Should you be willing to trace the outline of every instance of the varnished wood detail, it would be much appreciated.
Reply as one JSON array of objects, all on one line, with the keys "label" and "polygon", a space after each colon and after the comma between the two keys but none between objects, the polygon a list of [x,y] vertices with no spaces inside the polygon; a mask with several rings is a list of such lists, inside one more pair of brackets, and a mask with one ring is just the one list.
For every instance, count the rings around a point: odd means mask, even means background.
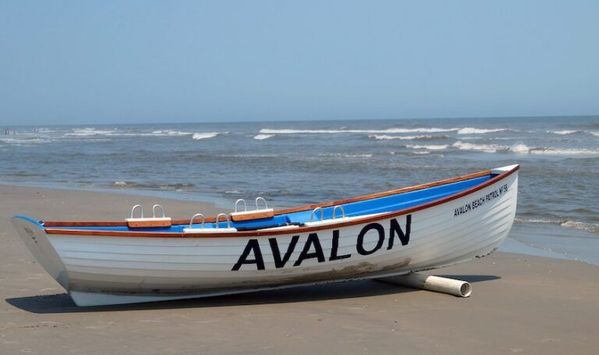
[{"label": "varnished wood detail", "polygon": [[158,218],[156,219],[140,219],[126,220],[127,226],[130,228],[150,228],[165,227],[169,227],[173,224],[170,218]]},{"label": "varnished wood detail", "polygon": [[[450,178],[424,184],[417,185],[380,192],[339,200],[306,205],[274,211],[274,216],[278,215],[304,211],[310,211],[317,207],[329,207],[376,198],[388,196],[396,194],[414,191],[428,188],[462,181],[484,176],[491,174],[491,170],[484,170],[482,171],[468,174],[457,177]],[[85,226],[89,227],[116,226],[126,226],[126,222],[122,221],[44,221],[44,227],[70,227]],[[177,220],[173,220],[172,224],[177,225],[190,223],[190,219],[181,219]],[[215,222],[215,216],[206,217],[205,222]]]},{"label": "varnished wood detail", "polygon": [[243,221],[259,219],[271,218],[274,217],[274,211],[271,209],[267,210],[263,210],[251,211],[239,213],[231,213],[230,216],[232,220],[236,222]]},{"label": "varnished wood detail", "polygon": [[450,178],[424,184],[417,185],[369,194],[340,200],[332,201],[316,204],[306,205],[299,207],[285,209],[277,211],[276,215],[311,210],[317,207],[325,208],[326,207],[330,207],[371,199],[379,198],[397,194],[409,192],[433,187],[453,183],[471,179],[484,176],[491,174],[491,170],[485,170],[483,171],[469,174],[458,177]]},{"label": "varnished wood detail", "polygon": [[[473,193],[502,180],[519,170],[519,165],[513,169],[495,176],[488,180],[476,186],[470,188],[458,193],[430,202],[417,206],[396,211],[363,218],[357,218],[350,221],[321,226],[307,227],[300,227],[289,231],[273,230],[241,231],[233,233],[225,233],[216,235],[206,234],[162,232],[130,231],[79,230],[72,229],[44,228],[47,234],[87,236],[139,237],[152,238],[215,238],[238,237],[252,237],[294,234],[334,229],[359,224],[369,223],[412,213],[439,205],[462,197]],[[471,174],[456,178],[443,180],[427,184],[410,187],[420,189],[434,186],[443,185],[442,181],[449,183],[465,180],[490,174],[490,170],[487,170],[485,175],[483,172]],[[371,198],[386,196],[388,191],[383,193],[367,195],[365,196],[376,196]],[[334,205],[348,202],[336,202],[327,202]],[[348,199],[352,202],[362,200],[364,196],[361,196],[359,200]],[[407,191],[401,191],[395,193],[405,192]],[[405,190],[400,189],[394,191]]]}]

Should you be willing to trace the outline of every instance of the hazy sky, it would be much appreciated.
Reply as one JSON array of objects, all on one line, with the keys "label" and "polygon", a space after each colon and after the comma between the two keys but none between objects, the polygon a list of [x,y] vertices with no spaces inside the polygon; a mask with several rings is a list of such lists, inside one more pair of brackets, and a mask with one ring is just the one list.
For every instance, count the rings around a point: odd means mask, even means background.
[{"label": "hazy sky", "polygon": [[485,116],[599,114],[599,1],[522,1],[305,1],[17,1],[1,0],[0,5],[0,124],[115,123],[319,119],[347,119]]}]

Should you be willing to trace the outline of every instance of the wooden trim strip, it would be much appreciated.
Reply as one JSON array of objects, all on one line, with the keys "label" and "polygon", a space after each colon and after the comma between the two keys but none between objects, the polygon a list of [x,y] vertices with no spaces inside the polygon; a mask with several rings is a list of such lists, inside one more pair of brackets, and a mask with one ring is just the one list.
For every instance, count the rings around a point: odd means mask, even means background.
[{"label": "wooden trim strip", "polygon": [[462,197],[482,189],[504,179],[519,170],[519,165],[517,165],[511,170],[495,176],[483,183],[460,192],[435,201],[430,202],[417,206],[401,210],[366,218],[357,218],[350,221],[321,226],[311,227],[302,227],[287,231],[276,230],[270,231],[243,231],[232,233],[224,233],[216,235],[187,233],[132,231],[113,231],[91,230],[84,230],[45,228],[47,234],[73,235],[82,236],[132,237],[155,238],[211,238],[244,237],[254,237],[280,235],[295,234],[324,230],[329,230],[359,224],[368,223],[390,218],[412,213],[439,205]]},{"label": "wooden trim strip", "polygon": [[[438,186],[462,181],[484,176],[491,174],[491,170],[485,170],[481,171],[460,176],[436,181],[428,183],[390,190],[338,200],[306,205],[274,211],[274,216],[278,215],[304,211],[310,211],[318,207],[329,207],[371,199],[383,197],[396,194],[414,191]],[[128,226],[125,221],[44,221],[44,227],[76,227],[80,226],[93,227],[124,226]],[[186,224],[190,223],[190,219],[182,219],[178,220],[172,220],[172,225]],[[205,222],[215,222],[215,216],[205,218]]]}]

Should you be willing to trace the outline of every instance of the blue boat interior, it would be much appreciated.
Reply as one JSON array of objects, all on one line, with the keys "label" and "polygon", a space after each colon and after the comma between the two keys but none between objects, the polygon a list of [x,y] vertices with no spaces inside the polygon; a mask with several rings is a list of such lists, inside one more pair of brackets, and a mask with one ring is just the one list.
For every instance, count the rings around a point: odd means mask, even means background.
[{"label": "blue boat interior", "polygon": [[[462,181],[381,197],[342,204],[346,217],[355,217],[397,211],[435,201],[460,192],[483,183],[493,177],[493,174]],[[317,220],[321,219],[320,211],[313,216],[313,210],[306,210],[291,213],[276,215],[270,218],[266,218],[243,221],[231,221],[230,226],[240,230],[253,230],[291,225],[301,226],[313,219]],[[66,229],[91,230],[118,231],[143,231],[180,233],[190,225],[179,224],[166,227],[130,228],[126,226],[82,226],[60,227]],[[334,207],[322,207],[322,215],[325,220],[333,218]],[[216,223],[207,223],[201,224],[193,224],[193,228],[217,228]],[[223,221],[218,224],[218,228],[226,228],[228,223]],[[341,217],[341,210],[337,209],[335,218]]]}]

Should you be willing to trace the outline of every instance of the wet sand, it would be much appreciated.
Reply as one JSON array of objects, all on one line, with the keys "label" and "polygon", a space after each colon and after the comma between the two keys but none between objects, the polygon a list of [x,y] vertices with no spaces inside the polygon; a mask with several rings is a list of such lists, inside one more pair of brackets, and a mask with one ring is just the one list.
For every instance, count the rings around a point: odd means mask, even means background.
[{"label": "wet sand", "polygon": [[436,275],[453,277],[470,281],[473,285],[472,297],[465,299],[424,291],[407,289],[374,281],[360,281],[212,298],[128,306],[93,308],[77,308],[56,282],[39,266],[19,239],[8,220],[11,215],[22,213],[48,219],[121,219],[128,215],[130,206],[136,203],[162,203],[170,216],[185,218],[193,212],[217,212],[214,205],[126,195],[23,187],[0,186],[0,354],[99,354],[296,353],[449,353],[470,354],[491,353],[594,354],[599,347],[599,267],[579,262],[499,252],[480,260],[436,271]]}]

